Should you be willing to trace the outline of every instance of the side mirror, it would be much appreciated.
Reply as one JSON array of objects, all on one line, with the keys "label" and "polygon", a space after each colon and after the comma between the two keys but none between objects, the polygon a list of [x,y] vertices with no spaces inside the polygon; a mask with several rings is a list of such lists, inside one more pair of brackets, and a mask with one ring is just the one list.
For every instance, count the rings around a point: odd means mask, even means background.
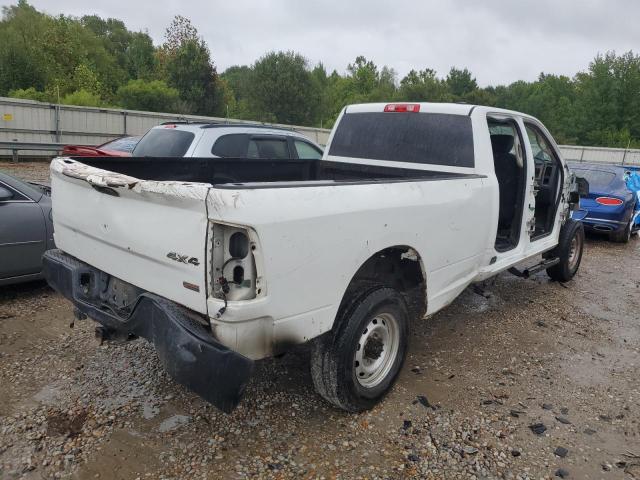
[{"label": "side mirror", "polygon": [[577,191],[580,197],[586,197],[589,193],[589,184],[587,180],[585,178],[581,177],[576,177],[576,179]]},{"label": "side mirror", "polygon": [[0,202],[2,202],[7,201],[12,199],[14,195],[13,194],[9,189],[0,186]]}]

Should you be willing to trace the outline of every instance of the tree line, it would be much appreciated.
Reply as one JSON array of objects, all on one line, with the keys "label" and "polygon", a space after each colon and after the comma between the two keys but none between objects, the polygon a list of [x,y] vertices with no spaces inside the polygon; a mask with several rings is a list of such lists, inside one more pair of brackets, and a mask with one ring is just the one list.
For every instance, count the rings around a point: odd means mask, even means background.
[{"label": "tree line", "polygon": [[322,63],[311,65],[305,57],[293,51],[269,52],[252,64],[232,66],[219,74],[208,46],[189,19],[177,15],[166,29],[163,43],[155,46],[148,33],[130,31],[121,20],[88,15],[79,18],[64,15],[52,16],[38,11],[25,0],[3,8],[0,24],[0,95],[74,105],[121,107],[129,109],[204,115],[330,128],[344,105],[352,103],[387,101],[465,102],[517,110],[536,116],[547,125],[559,143],[619,147],[640,147],[640,57],[632,52],[598,54],[586,69],[572,77],[541,73],[536,81],[519,81],[506,85],[480,87],[469,69],[452,68],[443,77],[431,68],[412,70],[401,79],[391,67],[377,65],[371,60],[359,55],[343,72],[328,72]]}]

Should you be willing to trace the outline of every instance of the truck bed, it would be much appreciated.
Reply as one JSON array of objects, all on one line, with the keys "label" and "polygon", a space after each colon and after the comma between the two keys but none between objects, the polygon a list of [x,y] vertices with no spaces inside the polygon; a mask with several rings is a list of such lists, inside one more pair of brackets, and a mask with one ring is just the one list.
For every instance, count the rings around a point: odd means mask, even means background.
[{"label": "truck bed", "polygon": [[126,158],[72,157],[72,159],[89,166],[134,177],[142,180],[195,182],[212,184],[219,188],[231,188],[235,189],[275,187],[285,182],[289,186],[314,186],[337,183],[369,183],[457,179],[476,175],[360,164],[319,160],[313,160],[226,158],[187,158],[132,157]]}]

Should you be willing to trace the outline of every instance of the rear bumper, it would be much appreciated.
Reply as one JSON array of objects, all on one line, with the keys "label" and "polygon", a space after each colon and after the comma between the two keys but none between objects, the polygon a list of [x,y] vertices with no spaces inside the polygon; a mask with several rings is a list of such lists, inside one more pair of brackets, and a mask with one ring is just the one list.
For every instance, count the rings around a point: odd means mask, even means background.
[{"label": "rear bumper", "polygon": [[129,312],[125,315],[118,314],[104,299],[107,285],[111,276],[59,250],[50,250],[45,253],[43,259],[43,273],[49,284],[72,302],[78,310],[109,329],[122,335],[133,334],[143,337],[154,344],[162,364],[171,377],[225,412],[231,412],[240,401],[253,369],[253,361],[227,348],[214,340],[209,332],[198,320],[197,314],[165,298],[130,287],[140,292]]},{"label": "rear bumper", "polygon": [[588,216],[582,220],[582,221],[586,230],[598,231],[599,232],[610,233],[618,231],[623,231],[626,227],[627,223],[617,220],[602,218]]}]

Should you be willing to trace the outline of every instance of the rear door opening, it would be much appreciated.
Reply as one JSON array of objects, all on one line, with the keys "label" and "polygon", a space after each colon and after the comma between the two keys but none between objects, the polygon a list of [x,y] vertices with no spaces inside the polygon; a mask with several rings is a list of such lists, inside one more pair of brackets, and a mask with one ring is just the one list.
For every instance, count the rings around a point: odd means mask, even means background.
[{"label": "rear door opening", "polygon": [[504,119],[488,118],[488,125],[492,146],[494,166],[499,188],[499,210],[495,246],[496,251],[505,252],[516,247],[519,243],[524,204],[524,195],[526,187],[526,159],[519,127],[515,120],[510,118]]}]

